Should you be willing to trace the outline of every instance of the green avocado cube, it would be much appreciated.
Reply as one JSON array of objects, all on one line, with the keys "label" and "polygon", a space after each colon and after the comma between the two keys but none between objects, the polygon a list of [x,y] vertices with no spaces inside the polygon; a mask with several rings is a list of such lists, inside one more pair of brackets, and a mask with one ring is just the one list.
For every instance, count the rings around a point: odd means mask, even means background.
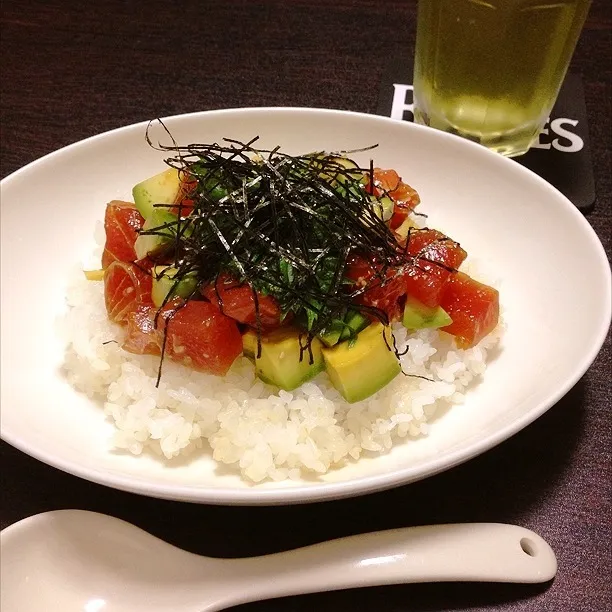
[{"label": "green avocado cube", "polygon": [[385,386],[399,374],[401,370],[400,364],[393,348],[393,336],[390,328],[379,322],[371,324],[358,334],[355,340],[342,342],[331,348],[322,349],[326,370],[334,386],[349,403],[360,401],[372,395]]},{"label": "green avocado cube", "polygon": [[320,340],[328,347],[334,346],[340,341],[348,339],[366,327],[370,322],[367,317],[356,311],[349,311],[346,316],[344,322],[336,321],[330,327],[323,330],[319,335]]},{"label": "green avocado cube", "polygon": [[180,182],[179,171],[175,168],[168,168],[168,169],[139,183],[133,187],[132,192],[135,204],[140,213],[145,219],[149,219],[155,209],[155,204],[174,204],[179,193],[180,187]]},{"label": "green avocado cube", "polygon": [[315,376],[325,368],[321,351],[321,341],[315,337],[311,342],[312,360],[311,364],[309,350],[302,348],[306,341],[305,333],[291,327],[285,327],[261,334],[261,355],[257,358],[257,332],[253,330],[247,331],[243,336],[243,353],[254,361],[257,376],[265,382],[276,386],[287,391],[291,391]]},{"label": "green avocado cube", "polygon": [[166,300],[176,296],[187,298],[191,296],[198,286],[198,280],[196,272],[189,272],[180,278],[176,278],[177,268],[169,266],[155,266],[153,269],[151,294],[154,305],[158,307],[162,306]]},{"label": "green avocado cube", "polygon": [[415,298],[409,296],[405,304],[402,322],[407,329],[415,330],[427,328],[437,328],[444,327],[451,324],[452,320],[450,316],[441,306],[433,307],[429,307],[424,304]]},{"label": "green avocado cube", "polygon": [[[135,242],[134,247],[136,253],[137,259],[142,259],[147,256],[157,254],[171,247],[176,238],[178,223],[178,217],[163,208],[154,208],[149,218],[145,220],[143,227]],[[153,233],[145,233],[150,231]]]}]

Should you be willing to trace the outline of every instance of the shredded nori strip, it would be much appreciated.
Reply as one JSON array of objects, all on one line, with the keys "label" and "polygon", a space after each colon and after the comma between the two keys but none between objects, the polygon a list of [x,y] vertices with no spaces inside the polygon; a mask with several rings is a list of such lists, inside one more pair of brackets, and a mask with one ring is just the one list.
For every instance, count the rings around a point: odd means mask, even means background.
[{"label": "shredded nori strip", "polygon": [[[368,168],[348,167],[338,158],[354,152],[316,153],[293,156],[276,149],[255,149],[256,137],[245,143],[226,138],[219,144],[154,145],[147,131],[147,142],[153,147],[173,154],[165,162],[187,176],[193,189],[186,197],[193,201],[193,210],[174,204],[155,204],[159,207],[178,209],[178,219],[140,233],[173,237],[172,254],[176,284],[188,274],[196,274],[199,289],[214,284],[222,311],[224,305],[216,285],[223,273],[228,274],[240,283],[248,283],[253,292],[258,336],[258,357],[261,350],[261,325],[258,295],[271,295],[278,300],[283,318],[292,312],[294,322],[303,327],[305,339],[301,352],[307,351],[312,364],[311,342],[314,337],[333,325],[342,325],[349,310],[355,310],[388,324],[388,318],[384,310],[357,303],[356,298],[375,286],[383,286],[408,267],[420,267],[423,262],[444,266],[428,259],[426,251],[410,257],[407,250],[411,232],[402,246],[383,219],[381,198],[371,194],[364,183],[368,180],[373,185],[374,167],[371,161]],[[376,263],[376,274],[364,286],[351,286],[345,276],[346,263],[352,255],[360,255]]]}]

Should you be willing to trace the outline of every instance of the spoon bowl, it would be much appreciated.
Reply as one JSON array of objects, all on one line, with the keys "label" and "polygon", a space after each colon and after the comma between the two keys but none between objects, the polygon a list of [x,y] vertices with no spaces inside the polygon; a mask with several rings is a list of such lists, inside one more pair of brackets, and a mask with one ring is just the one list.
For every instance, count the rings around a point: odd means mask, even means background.
[{"label": "spoon bowl", "polygon": [[544,540],[532,531],[513,525],[481,523],[412,527],[353,536],[276,554],[242,559],[221,559],[198,556],[175,547],[124,521],[98,513],[76,510],[62,510],[35,515],[9,527],[0,534],[1,557],[1,608],[3,612],[31,612],[45,610],[100,612],[210,612],[245,602],[284,596],[356,587],[417,582],[466,581],[539,583],[553,579],[558,565],[554,553]]}]

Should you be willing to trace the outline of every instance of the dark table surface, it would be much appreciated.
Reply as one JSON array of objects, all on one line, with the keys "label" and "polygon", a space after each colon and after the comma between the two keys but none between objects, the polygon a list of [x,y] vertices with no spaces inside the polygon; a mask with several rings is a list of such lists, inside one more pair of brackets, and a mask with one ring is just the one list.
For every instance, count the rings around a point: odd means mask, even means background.
[{"label": "dark table surface", "polygon": [[[241,0],[186,2],[100,0],[86,3],[73,0],[4,0],[2,17],[1,176],[55,149],[103,131],[159,116],[216,108],[267,105],[314,106],[376,112],[380,78],[392,56],[413,53],[416,3],[404,1],[358,0]],[[214,556],[243,556],[278,551],[331,538],[379,529],[440,522],[484,521],[516,523],[535,530],[550,542],[558,557],[559,573],[552,583],[541,585],[408,585],[311,595],[242,606],[240,610],[311,610],[415,611],[426,610],[602,611],[611,609],[611,436],[610,337],[589,371],[567,396],[531,426],[483,456],[426,481],[360,498],[304,506],[260,508],[202,506],[145,498],[90,483],[47,466],[2,443],[1,524],[3,528],[30,515],[58,508],[83,508],[116,515],[188,550]],[[607,0],[595,0],[570,68],[583,76],[597,195],[596,207],[587,216],[610,255],[611,203],[610,143],[611,31]]]}]

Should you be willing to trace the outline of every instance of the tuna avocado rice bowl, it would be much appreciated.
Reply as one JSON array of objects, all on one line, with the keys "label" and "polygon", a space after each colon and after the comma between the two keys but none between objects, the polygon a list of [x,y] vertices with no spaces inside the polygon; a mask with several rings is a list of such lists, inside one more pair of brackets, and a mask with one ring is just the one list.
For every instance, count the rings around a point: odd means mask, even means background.
[{"label": "tuna avocado rice bowl", "polygon": [[168,154],[165,170],[135,185],[132,202],[112,201],[105,206],[104,229],[100,231],[101,267],[76,277],[68,296],[66,374],[73,386],[101,401],[115,428],[112,446],[137,455],[147,451],[166,459],[206,452],[219,462],[232,465],[249,481],[310,478],[363,456],[384,453],[401,440],[425,436],[435,411],[463,401],[465,392],[485,371],[488,353],[502,334],[497,290],[467,275],[466,252],[457,241],[426,225],[426,217],[415,211],[420,197],[393,169],[359,167],[348,152],[315,152],[297,156],[257,148],[256,140],[162,147]]}]

